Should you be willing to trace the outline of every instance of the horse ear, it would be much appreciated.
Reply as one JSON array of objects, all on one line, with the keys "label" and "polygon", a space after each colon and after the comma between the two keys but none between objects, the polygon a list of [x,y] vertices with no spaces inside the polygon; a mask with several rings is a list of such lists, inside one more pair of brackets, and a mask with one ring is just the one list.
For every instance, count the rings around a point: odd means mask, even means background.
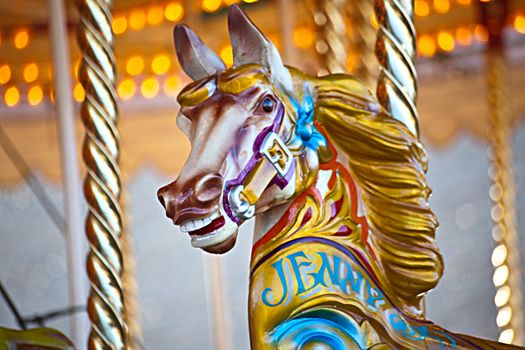
[{"label": "horse ear", "polygon": [[191,29],[184,25],[179,24],[174,27],[174,39],[177,57],[180,64],[186,74],[194,80],[199,80],[226,69],[225,65],[217,54],[216,54],[201,41],[200,39]]},{"label": "horse ear", "polygon": [[251,63],[259,64],[268,70],[272,78],[283,86],[286,91],[292,91],[292,81],[291,76],[288,70],[284,65],[277,49],[271,42],[254,24],[241,9],[238,5],[233,5],[229,8],[228,19],[228,24],[231,44],[232,46],[235,66]]}]

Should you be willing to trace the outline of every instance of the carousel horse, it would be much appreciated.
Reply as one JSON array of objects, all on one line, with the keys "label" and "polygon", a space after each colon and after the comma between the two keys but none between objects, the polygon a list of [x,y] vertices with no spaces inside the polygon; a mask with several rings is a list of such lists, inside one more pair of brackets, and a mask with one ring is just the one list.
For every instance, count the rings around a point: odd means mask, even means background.
[{"label": "carousel horse", "polygon": [[181,108],[176,122],[191,141],[191,152],[177,180],[158,190],[158,197],[170,219],[191,237],[192,246],[219,255],[234,247],[239,226],[252,217],[256,218],[251,259],[249,298],[250,340],[253,349],[518,349],[512,346],[450,332],[424,319],[423,296],[438,283],[443,271],[443,261],[435,241],[437,221],[428,204],[430,190],[426,180],[427,156],[419,140],[405,125],[389,116],[366,86],[354,77],[342,74],[314,77],[284,65],[277,50],[237,6],[229,8],[228,24],[235,65],[230,68],[185,25],[176,25],[174,35],[177,55],[182,68],[194,81],[182,90],[178,97]]}]

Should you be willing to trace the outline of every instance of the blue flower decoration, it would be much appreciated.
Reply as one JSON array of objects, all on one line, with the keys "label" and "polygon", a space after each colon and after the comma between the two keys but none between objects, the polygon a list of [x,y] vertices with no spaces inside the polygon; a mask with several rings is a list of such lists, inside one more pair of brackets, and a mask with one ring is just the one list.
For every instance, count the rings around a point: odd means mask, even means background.
[{"label": "blue flower decoration", "polygon": [[318,152],[319,147],[326,145],[326,139],[316,128],[313,121],[314,111],[314,105],[312,97],[308,94],[305,94],[301,105],[292,99],[292,103],[297,112],[297,119],[295,133],[301,140],[306,147]]}]

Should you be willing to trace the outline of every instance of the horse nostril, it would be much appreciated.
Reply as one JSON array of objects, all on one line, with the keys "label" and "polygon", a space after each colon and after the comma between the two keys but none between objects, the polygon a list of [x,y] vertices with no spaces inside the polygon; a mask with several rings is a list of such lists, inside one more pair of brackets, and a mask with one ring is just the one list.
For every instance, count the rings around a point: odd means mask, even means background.
[{"label": "horse nostril", "polygon": [[166,202],[164,196],[167,188],[163,187],[158,190],[157,195],[158,199],[164,208],[166,208]]},{"label": "horse nostril", "polygon": [[202,202],[206,202],[211,201],[217,199],[220,195],[222,191],[222,177],[218,174],[207,174],[200,178],[194,185],[195,193],[197,199]]}]

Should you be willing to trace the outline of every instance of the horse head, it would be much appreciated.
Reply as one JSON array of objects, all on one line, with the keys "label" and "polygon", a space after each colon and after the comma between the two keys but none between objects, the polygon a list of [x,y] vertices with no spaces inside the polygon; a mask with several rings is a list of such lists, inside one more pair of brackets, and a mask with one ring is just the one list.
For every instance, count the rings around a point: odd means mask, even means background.
[{"label": "horse head", "polygon": [[255,215],[290,200],[313,182],[320,157],[326,159],[330,154],[324,138],[313,126],[313,103],[306,84],[295,86],[289,70],[285,67],[275,46],[259,31],[238,6],[232,6],[229,11],[228,24],[234,59],[234,67],[227,69],[219,57],[200,40],[194,32],[184,25],[176,25],[174,35],[177,56],[183,69],[194,81],[185,88],[178,97],[181,108],[177,118],[177,124],[191,141],[191,152],[178,178],[158,191],[158,198],[166,210],[166,216],[191,236],[193,246],[214,253],[223,253],[234,247],[239,225]]}]

